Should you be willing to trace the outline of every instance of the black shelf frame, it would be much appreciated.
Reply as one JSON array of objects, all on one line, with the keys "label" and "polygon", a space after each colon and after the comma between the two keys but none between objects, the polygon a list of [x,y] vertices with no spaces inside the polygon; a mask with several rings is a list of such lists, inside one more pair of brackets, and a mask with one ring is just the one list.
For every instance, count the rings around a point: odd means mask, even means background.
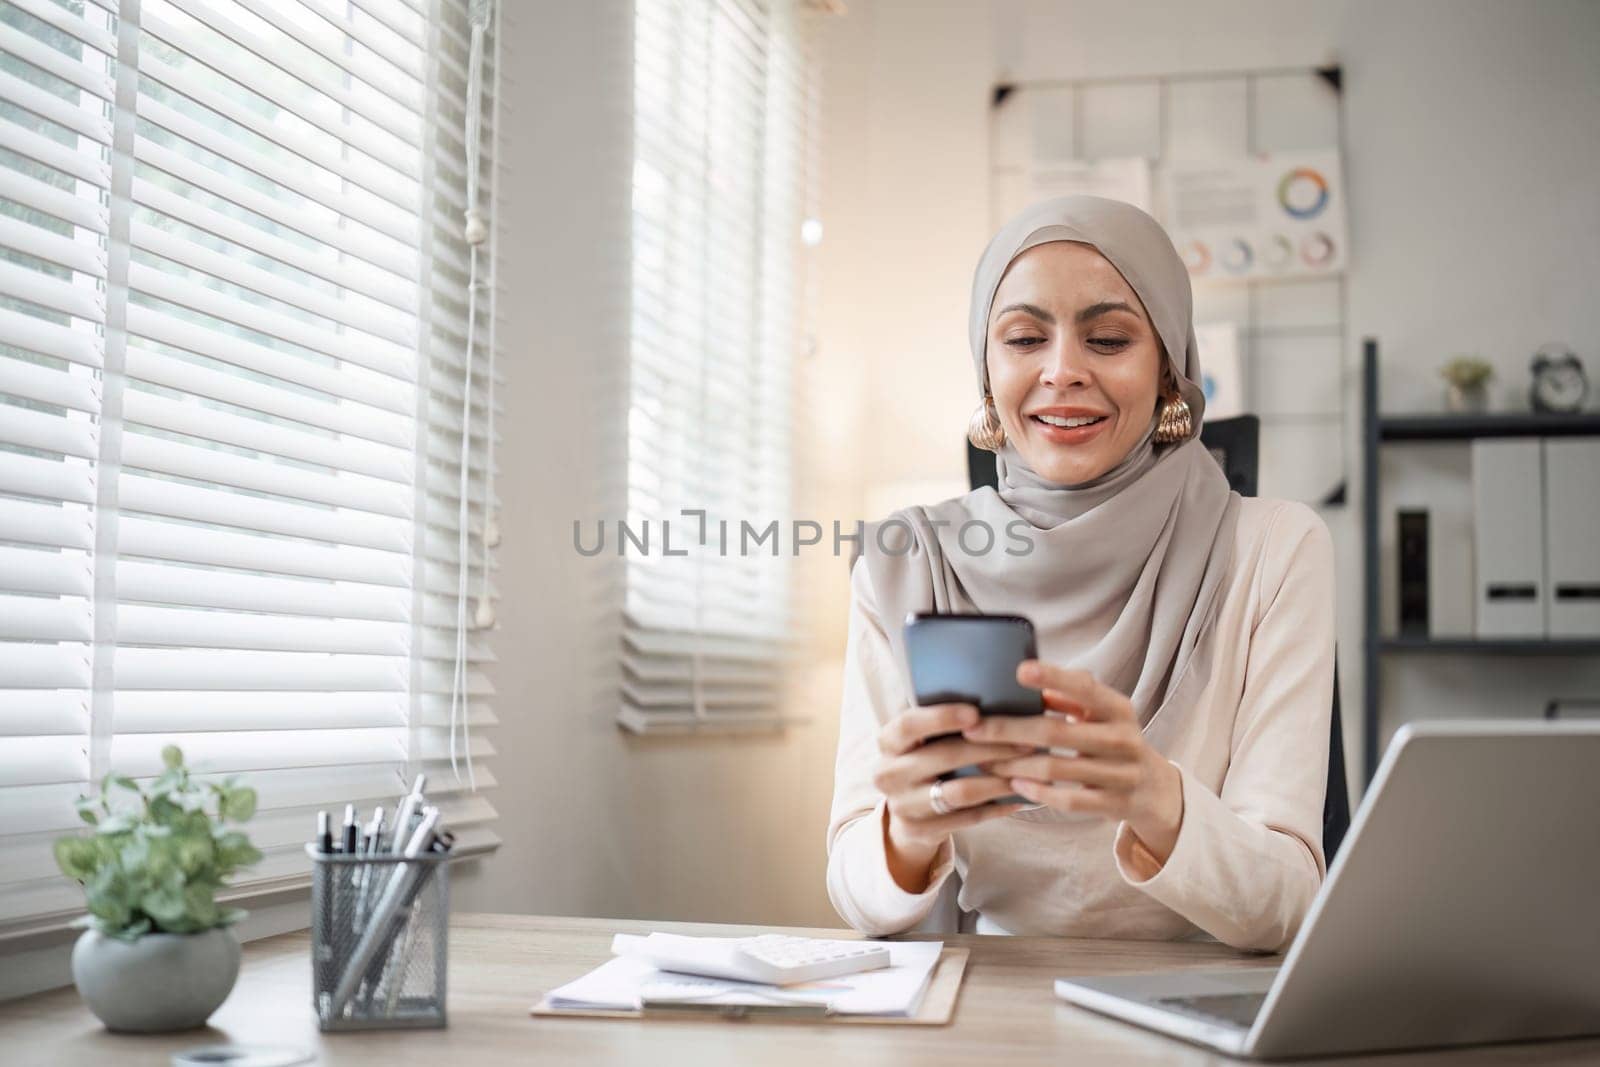
[{"label": "black shelf frame", "polygon": [[1600,435],[1600,413],[1559,414],[1503,413],[1499,414],[1477,414],[1384,416],[1377,419],[1379,441],[1453,441],[1501,437]]},{"label": "black shelf frame", "polygon": [[1386,443],[1444,444],[1484,438],[1600,435],[1600,413],[1558,414],[1519,413],[1379,415],[1378,346],[1375,338],[1363,340],[1362,397],[1362,473],[1364,568],[1363,772],[1369,785],[1379,763],[1379,675],[1382,655],[1478,655],[1506,657],[1600,655],[1600,639],[1529,639],[1477,638],[1468,636],[1382,635],[1380,622],[1379,471],[1380,447]]},{"label": "black shelf frame", "polygon": [[1385,653],[1408,654],[1470,654],[1504,656],[1600,655],[1600,639],[1506,639],[1440,636],[1436,637],[1402,635],[1397,637],[1379,637],[1379,651]]}]

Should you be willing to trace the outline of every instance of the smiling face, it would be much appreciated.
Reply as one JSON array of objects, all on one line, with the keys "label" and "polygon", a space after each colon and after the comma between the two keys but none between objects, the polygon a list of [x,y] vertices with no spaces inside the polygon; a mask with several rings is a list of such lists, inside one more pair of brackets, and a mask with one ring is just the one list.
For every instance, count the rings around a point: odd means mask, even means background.
[{"label": "smiling face", "polygon": [[1008,440],[1038,476],[1060,485],[1082,485],[1109,471],[1131,452],[1149,427],[1168,374],[1162,344],[1138,296],[1114,266],[1091,246],[1075,242],[1055,241],[1034,246],[1012,261],[995,294],[989,321],[986,361],[991,392]]}]

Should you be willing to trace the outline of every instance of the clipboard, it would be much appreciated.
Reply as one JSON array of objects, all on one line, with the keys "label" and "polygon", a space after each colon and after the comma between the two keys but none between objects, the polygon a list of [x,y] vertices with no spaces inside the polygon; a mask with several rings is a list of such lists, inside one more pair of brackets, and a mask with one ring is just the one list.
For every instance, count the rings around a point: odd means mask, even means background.
[{"label": "clipboard", "polygon": [[951,1022],[970,953],[968,949],[947,947],[941,952],[916,1013],[910,1016],[879,1016],[859,1014],[825,1014],[818,1012],[792,1012],[779,1008],[726,1005],[652,1007],[647,1010],[628,1010],[557,1008],[550,1005],[546,995],[529,1011],[534,1016],[598,1018],[631,1020],[654,1019],[702,1020],[709,1019],[794,1023],[821,1023],[828,1024],[941,1026]]}]

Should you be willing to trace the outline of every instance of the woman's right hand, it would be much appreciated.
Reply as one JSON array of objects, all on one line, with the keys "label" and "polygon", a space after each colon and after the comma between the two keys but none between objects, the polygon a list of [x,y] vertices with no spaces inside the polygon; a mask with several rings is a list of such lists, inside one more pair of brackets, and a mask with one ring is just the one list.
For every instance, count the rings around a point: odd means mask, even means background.
[{"label": "woman's right hand", "polygon": [[990,801],[1016,794],[1008,778],[985,774],[950,779],[942,782],[941,797],[949,812],[941,815],[932,808],[931,788],[941,775],[959,768],[1031,754],[1033,747],[967,741],[960,731],[979,722],[978,710],[971,704],[939,704],[909,707],[882,727],[878,737],[881,756],[874,773],[874,785],[886,798],[885,847],[891,874],[902,889],[915,894],[927,890],[929,868],[942,843],[955,831],[1010,814],[1029,805],[1018,803],[995,804]]}]

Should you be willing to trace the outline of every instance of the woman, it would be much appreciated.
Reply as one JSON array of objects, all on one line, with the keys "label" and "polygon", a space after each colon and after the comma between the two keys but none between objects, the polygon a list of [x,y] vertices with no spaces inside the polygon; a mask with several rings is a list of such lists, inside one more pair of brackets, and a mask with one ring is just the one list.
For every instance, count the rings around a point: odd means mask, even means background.
[{"label": "woman", "polygon": [[[1333,568],[1330,535],[1315,513],[1298,502],[1238,497],[1197,438],[1203,404],[1187,273],[1161,226],[1133,206],[1093,197],[1066,197],[1034,205],[1000,229],[979,261],[968,328],[982,401],[969,436],[998,455],[999,484],[928,508],[909,508],[867,535],[852,575],[853,602],[829,847],[828,888],[836,909],[856,929],[878,936],[923,924],[953,871],[961,876],[959,903],[977,932],[1161,939],[1210,935],[1237,948],[1279,950],[1293,938],[1326,871],[1321,841],[1333,665]],[[1020,665],[1018,682],[1041,690],[1046,716],[980,718],[970,705],[914,706],[900,643],[901,621],[912,611],[1014,613],[1033,620],[1040,658]],[[974,554],[985,538],[960,529],[977,520],[995,532],[993,551]],[[942,773],[974,764],[983,774],[941,782]],[[1023,532],[1032,549],[1021,553],[1008,530]]]}]

